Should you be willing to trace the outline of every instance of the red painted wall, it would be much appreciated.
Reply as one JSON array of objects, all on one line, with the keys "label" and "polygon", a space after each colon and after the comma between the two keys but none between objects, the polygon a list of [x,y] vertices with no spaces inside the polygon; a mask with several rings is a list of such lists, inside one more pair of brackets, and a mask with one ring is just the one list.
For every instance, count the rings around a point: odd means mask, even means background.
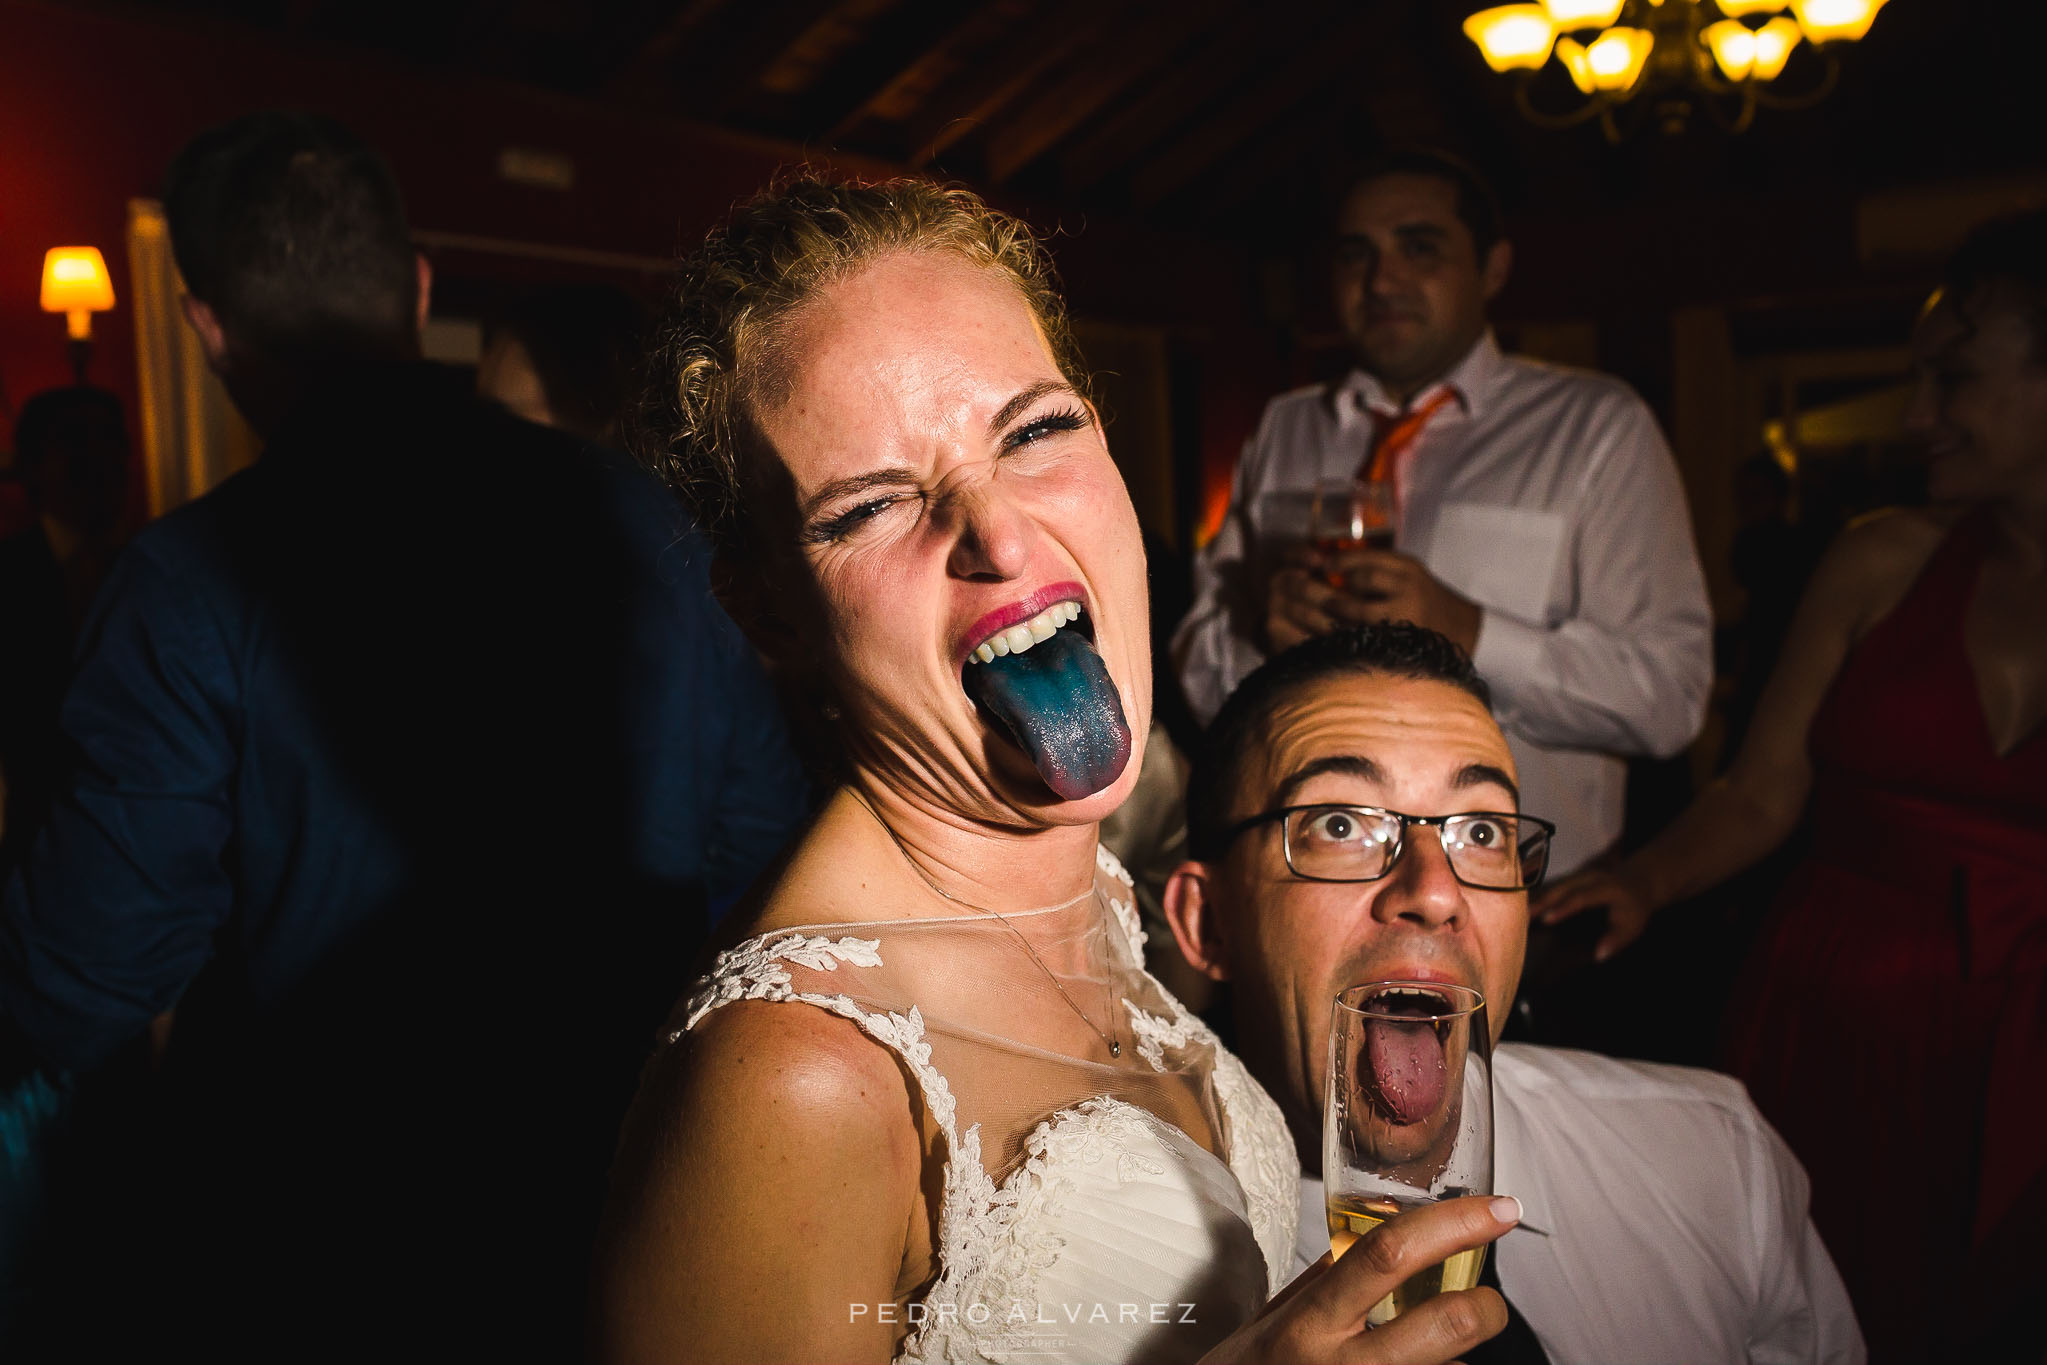
[{"label": "red painted wall", "polygon": [[[233,27],[99,14],[23,0],[0,0],[0,388],[15,410],[33,391],[69,381],[61,319],[38,310],[41,254],[55,244],[100,246],[112,271],[118,307],[97,318],[93,380],[117,391],[134,411],[136,381],[124,229],[127,200],[157,193],[167,160],[196,132],[243,112],[268,107],[305,109],[335,115],[388,154],[404,187],[414,228],[667,258],[802,152],[675,121],[602,108],[510,85],[415,68],[363,51],[293,42]],[[1259,312],[1248,253],[1232,245],[1099,220],[1080,221],[1010,204],[1041,227],[1062,228],[1053,244],[1075,312],[1099,319],[1169,327],[1200,363],[1202,423],[1199,438],[1208,462],[1227,470],[1262,401],[1284,379]],[[565,193],[511,184],[497,175],[497,153],[508,145],[565,153],[575,160],[576,187]],[[0,449],[12,414],[0,412]]]}]

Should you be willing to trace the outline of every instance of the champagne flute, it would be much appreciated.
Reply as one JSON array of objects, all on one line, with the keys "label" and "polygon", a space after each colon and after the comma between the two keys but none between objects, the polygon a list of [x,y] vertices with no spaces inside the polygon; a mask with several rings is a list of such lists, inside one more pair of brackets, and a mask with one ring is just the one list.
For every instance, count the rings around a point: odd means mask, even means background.
[{"label": "champagne flute", "polygon": [[[1394,502],[1389,481],[1346,478],[1321,481],[1315,488],[1310,517],[1310,539],[1316,550],[1326,556],[1362,548],[1391,549],[1394,544]],[[1325,570],[1325,579],[1333,587],[1345,587],[1343,575],[1332,567]]]},{"label": "champagne flute", "polygon": [[[1339,1258],[1362,1236],[1402,1211],[1447,1199],[1493,1192],[1494,1161],[1490,1034],[1483,995],[1468,987],[1426,981],[1381,981],[1350,987],[1338,995],[1333,1007],[1323,1145],[1323,1167],[1332,1250]],[[1484,1247],[1462,1252],[1406,1281],[1369,1311],[1368,1322],[1378,1326],[1442,1291],[1472,1288],[1479,1280]]]}]

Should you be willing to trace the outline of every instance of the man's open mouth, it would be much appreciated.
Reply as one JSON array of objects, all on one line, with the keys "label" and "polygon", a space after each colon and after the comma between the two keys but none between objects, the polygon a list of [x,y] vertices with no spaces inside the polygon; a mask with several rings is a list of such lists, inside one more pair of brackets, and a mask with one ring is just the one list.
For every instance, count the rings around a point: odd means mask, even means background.
[{"label": "man's open mouth", "polygon": [[1360,1071],[1373,1104],[1385,1117],[1402,1126],[1421,1122],[1435,1112],[1444,1100],[1448,1071],[1445,1051],[1451,1025],[1446,1017],[1458,1009],[1446,995],[1421,985],[1403,985],[1375,993],[1366,1006]]},{"label": "man's open mouth", "polygon": [[973,645],[961,670],[962,687],[980,710],[1031,759],[1048,787],[1064,800],[1077,800],[1108,787],[1120,776],[1131,754],[1131,736],[1119,694],[1095,648],[1093,622],[1079,600],[1064,600],[1051,605],[1027,621],[997,631]]}]

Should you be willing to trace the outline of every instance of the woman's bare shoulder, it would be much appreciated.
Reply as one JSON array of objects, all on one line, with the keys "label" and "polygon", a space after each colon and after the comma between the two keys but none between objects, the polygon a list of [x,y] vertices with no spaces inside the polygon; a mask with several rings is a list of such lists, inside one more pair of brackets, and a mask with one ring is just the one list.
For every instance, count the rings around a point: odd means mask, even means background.
[{"label": "woman's bare shoulder", "polygon": [[914,1189],[920,1154],[918,1102],[897,1056],[850,1020],[802,1002],[737,1000],[714,1010],[650,1061],[628,1125],[628,1135],[656,1167],[665,1149],[725,1167],[716,1178],[744,1178],[749,1170],[772,1168],[792,1153],[839,1154],[858,1166],[901,1174],[904,1190]]},{"label": "woman's bare shoulder", "polygon": [[1882,509],[1855,519],[1837,535],[1815,572],[1811,593],[1834,602],[1840,615],[1857,627],[1855,634],[1896,607],[1962,513],[1958,508],[1900,508]]},{"label": "woman's bare shoulder", "polygon": [[1966,509],[1947,507],[1890,507],[1870,512],[1853,519],[1837,536],[1829,551],[1829,558],[1838,557],[1869,566],[1896,565],[1916,569],[1948,533]]}]

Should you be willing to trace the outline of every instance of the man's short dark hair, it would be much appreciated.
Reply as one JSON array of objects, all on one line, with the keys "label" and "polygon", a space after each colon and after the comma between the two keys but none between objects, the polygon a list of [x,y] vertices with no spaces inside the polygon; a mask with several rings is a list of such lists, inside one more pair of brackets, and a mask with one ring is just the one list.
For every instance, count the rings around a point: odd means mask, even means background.
[{"label": "man's short dark hair", "polygon": [[382,351],[411,342],[418,292],[414,251],[396,178],[378,153],[332,119],[302,113],[264,112],[244,116],[200,135],[177,155],[167,172],[164,201],[175,259],[190,294],[207,304],[236,344],[248,351],[278,356]]},{"label": "man's short dark hair", "polygon": [[1338,210],[1358,188],[1370,182],[1397,174],[1435,178],[1449,184],[1455,192],[1455,212],[1471,234],[1478,262],[1482,265],[1491,249],[1503,236],[1502,217],[1496,196],[1486,179],[1469,162],[1447,151],[1435,147],[1413,146],[1390,149],[1373,155],[1356,164],[1345,177]]},{"label": "man's short dark hair", "polygon": [[1992,297],[2011,303],[2021,312],[2032,333],[2034,360],[2047,362],[2047,208],[1993,220],[1976,228],[1950,258],[1943,269],[1942,290],[1966,322],[1974,326],[1973,312]]},{"label": "man's short dark hair", "polygon": [[1247,753],[1265,721],[1288,694],[1325,678],[1346,673],[1443,682],[1465,691],[1490,709],[1490,691],[1463,650],[1440,633],[1404,621],[1344,629],[1309,640],[1268,660],[1246,678],[1229,697],[1195,748],[1187,793],[1188,847],[1191,857],[1208,862],[1221,857],[1232,816],[1231,799],[1241,783]]}]

